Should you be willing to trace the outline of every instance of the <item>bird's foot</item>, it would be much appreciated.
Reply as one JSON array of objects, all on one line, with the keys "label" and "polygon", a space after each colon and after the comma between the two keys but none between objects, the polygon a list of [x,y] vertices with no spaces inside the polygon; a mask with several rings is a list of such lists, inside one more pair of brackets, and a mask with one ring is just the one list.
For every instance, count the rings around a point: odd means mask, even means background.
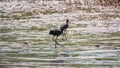
[{"label": "bird's foot", "polygon": [[55,42],[55,47],[56,49],[58,44],[59,46],[59,43]]},{"label": "bird's foot", "polygon": [[67,40],[67,38],[63,39],[65,38],[62,38],[63,41]]}]

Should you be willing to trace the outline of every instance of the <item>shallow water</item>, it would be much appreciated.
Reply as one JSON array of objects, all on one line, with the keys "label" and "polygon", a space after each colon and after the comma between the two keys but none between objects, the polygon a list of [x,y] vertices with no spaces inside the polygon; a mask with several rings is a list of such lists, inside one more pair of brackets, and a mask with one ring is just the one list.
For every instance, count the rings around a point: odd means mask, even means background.
[{"label": "shallow water", "polygon": [[[119,68],[120,66],[120,18],[120,14],[119,9],[116,9],[112,11],[108,11],[110,9],[100,8],[104,10],[96,9],[96,8],[91,10],[91,12],[88,8],[86,9],[78,9],[72,12],[65,13],[61,14],[62,13],[44,14],[40,14],[32,16],[33,17],[23,19],[23,18],[19,19],[9,18],[2,18],[1,16],[0,25],[0,68],[58,68],[108,68]],[[67,32],[67,36],[68,40],[62,42],[61,35],[58,39],[58,43],[59,41],[60,45],[57,45],[57,48],[54,48],[54,44],[56,44],[52,41],[52,37],[48,34],[51,28],[52,29],[57,28],[63,23],[64,23],[66,18],[69,18],[71,21],[70,26]]]}]

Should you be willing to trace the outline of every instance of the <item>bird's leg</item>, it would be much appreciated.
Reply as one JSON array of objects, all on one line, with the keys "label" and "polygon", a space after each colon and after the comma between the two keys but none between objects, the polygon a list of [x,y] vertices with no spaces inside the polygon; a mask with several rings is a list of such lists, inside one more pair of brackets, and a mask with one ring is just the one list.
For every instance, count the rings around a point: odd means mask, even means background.
[{"label": "bird's leg", "polygon": [[64,37],[63,39],[64,36],[64,32],[62,35],[62,39],[64,42]]},{"label": "bird's leg", "polygon": [[55,38],[54,40],[55,36],[54,35],[52,39],[54,42]]},{"label": "bird's leg", "polygon": [[57,44],[55,42],[55,48],[57,48]]},{"label": "bird's leg", "polygon": [[55,41],[55,48],[57,48],[57,44],[58,44],[57,40],[58,36],[57,35],[54,41]]},{"label": "bird's leg", "polygon": [[65,31],[63,31],[62,38],[63,42],[65,40],[64,38],[65,34]]},{"label": "bird's leg", "polygon": [[66,41],[67,39],[66,33],[67,34],[66,30],[65,29],[65,34],[64,34]]},{"label": "bird's leg", "polygon": [[57,41],[58,36],[56,36],[55,41],[56,44],[59,44]]},{"label": "bird's leg", "polygon": [[62,41],[67,40],[66,34],[66,30],[64,30],[62,40],[64,40]]}]

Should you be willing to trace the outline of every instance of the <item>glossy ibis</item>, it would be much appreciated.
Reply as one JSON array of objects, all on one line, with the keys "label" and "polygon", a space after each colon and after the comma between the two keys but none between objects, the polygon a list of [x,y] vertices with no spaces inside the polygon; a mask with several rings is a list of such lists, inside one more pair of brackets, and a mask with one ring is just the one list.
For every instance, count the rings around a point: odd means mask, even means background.
[{"label": "glossy ibis", "polygon": [[63,33],[63,29],[58,30],[60,29],[53,29],[55,30],[50,30],[49,34],[52,35],[53,35],[53,36],[52,40],[55,41],[55,47],[56,49],[56,44],[58,44],[57,40],[58,36],[59,36]]},{"label": "glossy ibis", "polygon": [[66,33],[66,30],[69,26],[68,22],[69,24],[69,20],[67,19],[65,24],[61,25],[60,29],[63,30],[63,35],[62,40],[64,40],[63,38],[64,36],[67,41]]}]

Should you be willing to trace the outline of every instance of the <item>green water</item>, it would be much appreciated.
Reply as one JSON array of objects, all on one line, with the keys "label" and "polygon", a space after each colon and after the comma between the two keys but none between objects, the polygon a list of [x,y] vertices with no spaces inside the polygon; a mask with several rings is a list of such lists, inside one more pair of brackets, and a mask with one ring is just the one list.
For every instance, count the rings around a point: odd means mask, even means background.
[{"label": "green water", "polygon": [[[119,68],[120,66],[120,31],[119,33],[120,19],[119,12],[113,11],[106,13],[99,10],[99,11],[94,12],[86,10],[79,9],[74,12],[65,13],[61,15],[62,14],[54,14],[38,15],[38,17],[22,18],[17,19],[13,18],[11,18],[1,17],[0,24],[0,68]],[[68,40],[64,41],[62,41],[62,37],[61,36],[57,39],[60,45],[57,45],[57,48],[54,48],[55,43],[52,40],[52,36],[48,35],[50,30],[56,28],[51,25],[58,26],[58,28],[61,24],[65,22],[65,20],[63,16],[67,16],[71,21],[70,26],[67,31],[67,36]],[[100,45],[100,47],[96,47],[96,45]],[[80,14],[78,13],[82,11],[84,11]],[[26,42],[29,44],[24,44]]]},{"label": "green water", "polygon": [[[88,67],[97,68],[119,68],[120,64],[120,43],[120,39],[119,32],[113,33],[104,33],[98,34],[84,33],[84,32],[80,34],[67,34],[68,36],[67,35],[68,40],[66,41],[62,41],[60,36],[58,42],[61,44],[56,46],[58,47],[56,48],[54,48],[54,42],[50,39],[53,37],[48,35],[49,29],[45,28],[47,29],[40,30],[43,28],[41,27],[39,28],[31,29],[33,28],[27,29],[17,29],[3,28],[1,29],[0,38],[0,44],[1,42],[0,49],[0,64],[1,68],[8,67],[13,68],[18,67],[23,68],[21,67],[34,68],[54,68],[58,67],[69,68],[80,68],[78,67],[85,68],[90,68]],[[98,48],[94,46],[96,45],[100,45],[100,47]],[[24,42],[27,42],[28,44],[29,45],[25,45]]]}]

